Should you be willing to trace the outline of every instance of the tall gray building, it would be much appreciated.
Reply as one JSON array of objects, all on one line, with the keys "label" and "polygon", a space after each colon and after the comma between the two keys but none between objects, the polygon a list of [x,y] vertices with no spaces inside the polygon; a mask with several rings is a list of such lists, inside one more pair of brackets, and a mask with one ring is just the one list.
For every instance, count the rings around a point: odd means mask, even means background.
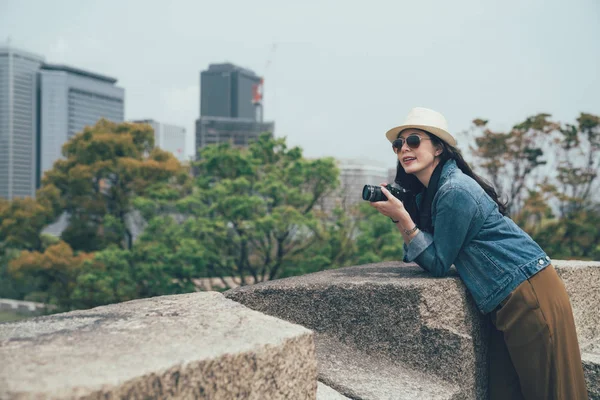
[{"label": "tall gray building", "polygon": [[52,168],[54,162],[61,157],[61,147],[72,137],[83,130],[85,126],[92,126],[101,118],[116,122],[124,122],[124,89],[115,85],[118,80],[106,76],[63,65],[44,64],[40,71],[41,105],[40,128],[40,135],[41,139],[38,184],[44,172]]},{"label": "tall gray building", "polygon": [[262,122],[262,98],[258,109],[253,100],[255,89],[262,84],[262,79],[252,71],[227,63],[221,64],[210,64],[208,69],[201,72],[201,103],[200,117],[196,122],[196,149],[212,144],[224,142],[229,142],[237,146],[246,146],[260,134],[264,132],[274,133],[274,122]]},{"label": "tall gray building", "polygon": [[16,197],[34,196],[36,187],[37,162],[38,104],[38,84],[37,73],[44,60],[42,56],[9,47],[0,47],[0,197],[12,200]]},{"label": "tall gray building", "polygon": [[252,71],[229,63],[224,63],[220,64],[210,64],[208,69],[201,72],[201,84],[200,117],[212,117],[241,118],[255,120],[257,119],[255,106],[252,102],[254,89],[252,88],[261,83],[261,78]]}]

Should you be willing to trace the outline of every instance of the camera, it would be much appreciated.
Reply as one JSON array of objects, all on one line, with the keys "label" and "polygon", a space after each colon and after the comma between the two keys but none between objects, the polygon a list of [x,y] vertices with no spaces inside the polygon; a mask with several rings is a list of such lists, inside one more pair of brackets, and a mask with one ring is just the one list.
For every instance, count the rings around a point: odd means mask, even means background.
[{"label": "camera", "polygon": [[[371,202],[386,201],[388,200],[381,190],[381,186],[371,185],[364,185],[362,192],[362,199]],[[407,200],[411,197],[411,192],[401,187],[395,186],[389,184],[385,186],[388,191],[395,197],[404,203]]]}]

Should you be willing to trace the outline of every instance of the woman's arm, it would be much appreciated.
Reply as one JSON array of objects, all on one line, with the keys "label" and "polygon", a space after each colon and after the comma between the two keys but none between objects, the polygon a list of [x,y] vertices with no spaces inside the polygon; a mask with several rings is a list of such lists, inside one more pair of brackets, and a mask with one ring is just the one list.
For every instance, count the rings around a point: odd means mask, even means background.
[{"label": "woman's arm", "polygon": [[383,186],[381,191],[389,198],[387,202],[370,203],[378,211],[394,220],[403,237],[405,244],[405,253],[404,262],[414,261],[424,269],[428,271],[433,275],[438,277],[445,276],[454,262],[465,241],[470,230],[471,224],[475,216],[481,211],[478,203],[472,194],[465,189],[453,187],[439,192],[437,196],[434,230],[434,235],[418,230],[406,233],[414,228],[415,224],[401,202],[390,194]]},{"label": "woman's arm", "polygon": [[434,228],[434,234],[419,231],[407,244],[406,261],[414,261],[433,275],[438,277],[445,276],[458,255],[466,240],[475,216],[482,211],[473,194],[464,189],[454,187],[438,194]]}]

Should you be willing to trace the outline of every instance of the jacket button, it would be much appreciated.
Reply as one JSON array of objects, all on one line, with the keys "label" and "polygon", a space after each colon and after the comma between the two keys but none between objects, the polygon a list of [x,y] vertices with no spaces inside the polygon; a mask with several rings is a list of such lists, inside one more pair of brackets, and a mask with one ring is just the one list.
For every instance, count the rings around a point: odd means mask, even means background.
[{"label": "jacket button", "polygon": [[542,259],[540,259],[539,262],[540,265],[543,265],[544,264],[544,260]]},{"label": "jacket button", "polygon": [[550,261],[550,257],[548,256],[544,257],[546,258],[546,260]]}]

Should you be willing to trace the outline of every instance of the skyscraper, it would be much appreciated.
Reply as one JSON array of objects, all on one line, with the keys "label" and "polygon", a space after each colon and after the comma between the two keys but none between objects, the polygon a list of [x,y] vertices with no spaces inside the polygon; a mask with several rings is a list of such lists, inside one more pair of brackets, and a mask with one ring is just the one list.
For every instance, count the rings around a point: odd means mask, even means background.
[{"label": "skyscraper", "polygon": [[196,149],[212,144],[228,142],[238,146],[246,146],[260,134],[264,132],[274,133],[274,122],[262,122],[262,98],[257,102],[257,94],[262,84],[262,79],[252,71],[228,63],[222,64],[210,64],[208,69],[201,72],[200,118],[196,122]]},{"label": "skyscraper", "polygon": [[38,132],[38,84],[37,73],[44,60],[42,56],[9,47],[0,47],[0,197],[11,199],[18,197],[34,196],[36,187]]},{"label": "skyscraper", "polygon": [[254,87],[260,85],[262,79],[252,71],[229,63],[221,64],[210,64],[208,70],[201,71],[201,104],[200,117],[217,117],[240,118],[256,120],[256,109],[252,102],[254,91]]},{"label": "skyscraper", "polygon": [[92,126],[101,118],[116,122],[122,122],[124,118],[124,89],[115,85],[118,80],[106,76],[63,65],[44,64],[39,72],[40,76],[41,100],[40,135],[41,139],[38,184],[44,171],[51,169],[55,161],[61,157],[61,148],[65,143],[86,126]]}]

